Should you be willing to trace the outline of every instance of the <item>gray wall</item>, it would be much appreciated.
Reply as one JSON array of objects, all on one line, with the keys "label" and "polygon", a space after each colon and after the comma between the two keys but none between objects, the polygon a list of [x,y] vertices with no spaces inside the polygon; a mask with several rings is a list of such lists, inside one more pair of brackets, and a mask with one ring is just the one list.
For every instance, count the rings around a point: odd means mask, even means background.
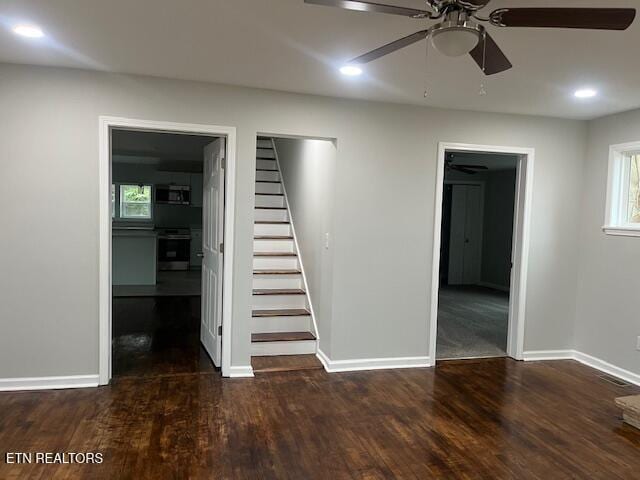
[{"label": "gray wall", "polygon": [[605,235],[602,230],[605,220],[605,210],[609,145],[640,140],[640,110],[592,121],[589,126],[589,146],[581,198],[580,219],[582,227],[578,244],[580,252],[575,343],[576,349],[640,375],[640,352],[636,350],[636,340],[640,333],[640,310],[638,304],[640,293],[640,237],[618,237]]},{"label": "gray wall", "polygon": [[[294,139],[277,138],[275,144],[287,196],[309,290],[309,295],[313,306],[320,337],[320,348],[326,355],[331,356],[331,333],[333,289],[333,260],[332,255],[333,217],[335,186],[336,149],[334,143],[326,140]],[[329,234],[329,248],[325,248],[325,234]]]},{"label": "gray wall", "polygon": [[64,69],[0,64],[0,176],[8,180],[0,191],[4,235],[0,236],[0,323],[0,378],[97,373],[98,361],[98,115],[237,126],[238,138],[234,296],[233,300],[232,365],[249,365],[252,246],[256,134],[265,133],[337,139],[334,233],[332,360],[428,355],[429,333],[429,302],[437,146],[440,141],[535,147],[536,151],[525,350],[563,349],[571,345],[576,306],[577,244],[581,210],[582,172],[587,130],[584,122],[534,117],[443,110],[284,93],[192,82]]},{"label": "gray wall", "polygon": [[482,282],[494,286],[510,288],[511,256],[513,237],[513,226],[515,195],[516,169],[492,171],[486,173],[482,257]]}]

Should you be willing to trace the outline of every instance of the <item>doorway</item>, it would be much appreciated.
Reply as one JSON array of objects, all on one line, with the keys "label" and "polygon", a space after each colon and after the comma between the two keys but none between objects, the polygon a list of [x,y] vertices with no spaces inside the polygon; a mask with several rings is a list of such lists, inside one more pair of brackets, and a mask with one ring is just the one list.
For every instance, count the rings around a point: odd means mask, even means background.
[{"label": "doorway", "polygon": [[526,261],[528,254],[528,229],[534,150],[509,147],[494,147],[460,144],[441,144],[439,149],[433,255],[430,355],[433,363],[439,360],[506,356],[521,359],[523,349]]},{"label": "doorway", "polygon": [[235,169],[235,129],[230,128],[100,117],[100,220],[100,384],[107,384],[112,376],[150,376],[180,373],[198,373],[220,367],[223,375],[229,376],[230,366],[230,333],[232,262],[224,262],[224,256],[233,251],[233,223],[232,212]]}]

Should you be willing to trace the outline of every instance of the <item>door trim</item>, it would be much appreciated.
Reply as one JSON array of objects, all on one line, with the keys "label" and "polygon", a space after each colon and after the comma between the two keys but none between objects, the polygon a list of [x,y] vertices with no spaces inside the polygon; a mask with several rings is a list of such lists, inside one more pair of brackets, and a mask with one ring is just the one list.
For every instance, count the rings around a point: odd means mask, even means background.
[{"label": "door trim", "polygon": [[442,214],[445,167],[445,155],[447,151],[495,153],[517,155],[519,159],[517,167],[512,256],[513,266],[511,274],[511,291],[509,305],[509,313],[507,355],[517,360],[523,360],[526,308],[527,279],[529,250],[535,149],[531,148],[504,146],[495,146],[448,142],[440,142],[438,148],[435,194],[434,230],[432,260],[430,329],[429,338],[429,356],[434,366],[436,361],[438,303]]},{"label": "door trim", "polygon": [[233,372],[231,366],[231,340],[233,313],[232,295],[235,222],[236,146],[236,127],[147,120],[108,116],[99,116],[99,385],[105,385],[109,383],[112,373],[111,345],[112,341],[112,271],[111,258],[112,250],[111,199],[111,132],[113,128],[171,133],[199,134],[226,137],[225,184],[225,230],[224,234],[225,256],[223,270],[222,355],[222,376],[231,376]]}]

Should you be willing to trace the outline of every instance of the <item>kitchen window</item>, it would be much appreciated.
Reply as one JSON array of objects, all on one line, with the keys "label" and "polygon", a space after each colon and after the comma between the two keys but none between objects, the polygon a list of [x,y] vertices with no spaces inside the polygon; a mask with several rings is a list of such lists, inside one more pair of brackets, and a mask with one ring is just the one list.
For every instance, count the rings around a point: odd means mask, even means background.
[{"label": "kitchen window", "polygon": [[135,185],[121,184],[119,187],[120,192],[119,201],[119,213],[118,217],[122,219],[147,220],[152,218],[152,185]]},{"label": "kitchen window", "polygon": [[607,206],[604,230],[606,234],[628,236],[640,236],[640,142],[610,146],[609,173],[607,195]]}]

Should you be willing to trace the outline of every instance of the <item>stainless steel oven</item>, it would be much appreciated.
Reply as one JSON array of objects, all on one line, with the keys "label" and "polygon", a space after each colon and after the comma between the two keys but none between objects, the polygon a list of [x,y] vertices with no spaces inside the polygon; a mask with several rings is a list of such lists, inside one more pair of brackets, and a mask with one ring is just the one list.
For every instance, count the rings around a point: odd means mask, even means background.
[{"label": "stainless steel oven", "polygon": [[189,229],[176,229],[164,228],[158,230],[158,258],[157,262],[158,266],[158,270],[189,270],[190,248],[191,237]]}]

